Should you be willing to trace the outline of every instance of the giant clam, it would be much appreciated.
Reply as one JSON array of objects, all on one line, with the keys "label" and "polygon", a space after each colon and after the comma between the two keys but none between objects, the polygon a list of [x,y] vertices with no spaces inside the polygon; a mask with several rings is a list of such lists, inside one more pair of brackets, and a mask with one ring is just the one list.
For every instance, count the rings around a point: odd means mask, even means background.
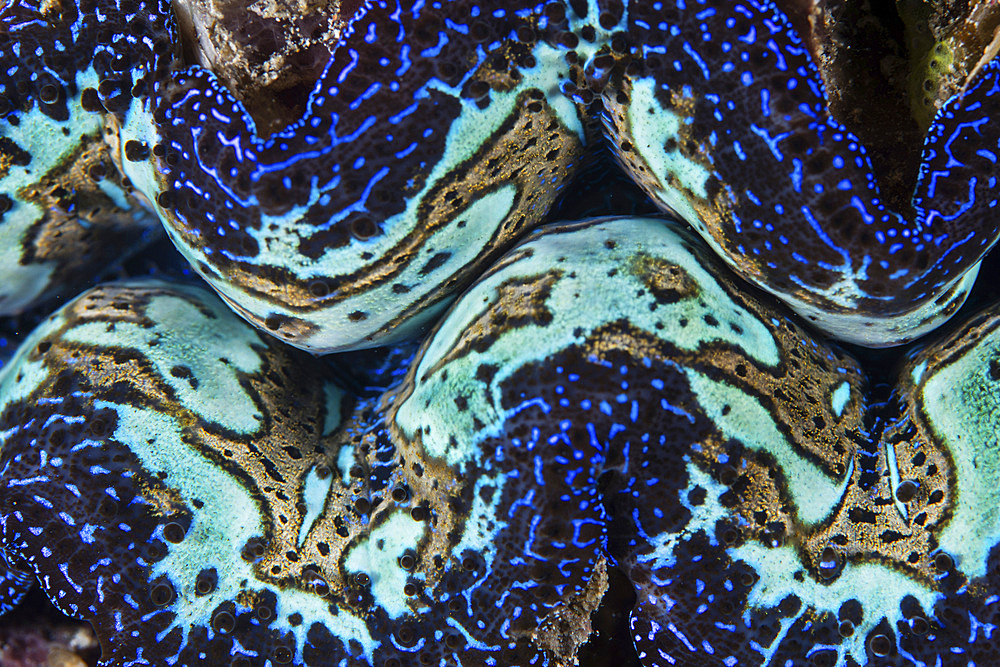
[{"label": "giant clam", "polygon": [[[932,49],[900,84],[914,108],[898,138],[876,136],[884,117],[852,117],[841,79],[858,65],[825,41],[829,17],[857,9],[848,4],[702,1],[497,3],[368,1],[342,23],[318,21],[311,45],[340,34],[297,119],[286,126],[268,103],[248,110],[212,71],[182,62],[171,7],[139,0],[35,3],[25,0],[2,7],[0,176],[10,285],[6,311],[19,311],[101,268],[148,229],[151,207],[182,254],[223,300],[195,284],[132,279],[88,289],[37,326],[0,373],[0,609],[9,609],[36,582],[64,612],[93,623],[107,664],[532,665],[574,663],[615,570],[635,588],[632,636],[641,665],[991,664],[997,585],[997,317],[996,305],[954,324],[952,333],[908,352],[890,390],[869,387],[864,365],[823,335],[879,346],[905,342],[938,326],[959,310],[995,237],[998,64],[989,3],[931,22]],[[611,217],[538,226],[581,169],[603,134],[627,174],[662,208],[693,227],[663,218]],[[417,352],[371,372],[354,352],[318,362],[297,349],[327,353],[411,340],[436,321]],[[69,239],[105,218],[120,237],[79,255]],[[920,12],[901,2],[904,33],[917,45],[912,22]],[[28,252],[29,240],[47,236],[58,253]]]}]

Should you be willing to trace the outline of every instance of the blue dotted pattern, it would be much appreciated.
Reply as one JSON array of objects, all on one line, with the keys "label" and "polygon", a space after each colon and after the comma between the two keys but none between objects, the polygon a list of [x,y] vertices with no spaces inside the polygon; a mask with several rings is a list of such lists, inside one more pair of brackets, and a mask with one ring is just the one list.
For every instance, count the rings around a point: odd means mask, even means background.
[{"label": "blue dotted pattern", "polygon": [[[671,427],[661,429],[675,434],[681,431],[681,426],[689,430],[696,424],[707,433],[712,427],[699,418],[693,406],[686,405],[677,399],[680,390],[671,391],[668,396],[656,396],[659,401],[647,396],[656,416],[639,416],[639,404],[630,392],[630,367],[648,369],[651,364],[647,357],[638,362],[631,362],[611,363],[584,354],[587,373],[567,372],[566,367],[558,360],[552,360],[555,370],[546,367],[541,371],[534,369],[541,377],[533,379],[526,373],[524,377],[519,377],[516,387],[512,389],[506,404],[513,415],[506,427],[510,430],[496,444],[510,447],[509,452],[504,452],[496,464],[499,469],[511,466],[505,473],[509,483],[503,492],[510,495],[503,502],[513,507],[529,509],[536,501],[541,503],[543,498],[557,506],[571,506],[580,512],[568,522],[569,533],[559,538],[561,527],[553,525],[552,516],[560,515],[558,511],[551,515],[539,516],[518,523],[518,528],[505,537],[506,541],[502,544],[505,555],[509,554],[509,560],[503,562],[510,565],[513,571],[527,573],[523,579],[523,588],[532,598],[523,605],[514,605],[515,598],[511,597],[506,601],[514,608],[510,610],[495,599],[497,590],[503,590],[502,584],[510,582],[490,580],[490,577],[505,577],[514,575],[488,570],[484,564],[476,561],[473,554],[462,554],[463,564],[466,559],[472,559],[465,569],[475,574],[476,594],[485,596],[474,605],[469,600],[468,613],[471,617],[473,608],[504,608],[504,613],[499,614],[491,620],[494,626],[515,613],[522,614],[524,609],[530,610],[530,615],[523,617],[524,629],[534,628],[557,603],[558,596],[567,591],[580,592],[584,589],[582,583],[591,573],[606,544],[608,552],[631,568],[640,590],[644,590],[643,577],[647,578],[658,586],[668,585],[675,581],[679,582],[681,592],[675,599],[668,594],[661,594],[658,600],[647,599],[640,602],[636,612],[634,624],[637,640],[649,665],[673,663],[678,659],[670,652],[687,650],[693,653],[715,655],[720,653],[720,645],[728,640],[722,639],[712,641],[699,637],[700,643],[692,642],[693,634],[678,630],[674,620],[664,620],[676,616],[676,610],[668,615],[662,607],[670,608],[682,597],[686,596],[699,601],[703,598],[705,588],[699,588],[704,582],[680,576],[673,580],[660,571],[650,573],[640,564],[646,562],[636,557],[636,552],[648,548],[648,543],[657,539],[665,532],[674,532],[689,519],[685,514],[686,505],[676,503],[671,495],[677,495],[683,489],[688,496],[693,492],[683,478],[674,484],[665,481],[670,471],[676,472],[680,467],[675,460],[671,465],[665,465],[661,459],[677,454],[661,439],[656,441],[654,446],[648,444],[656,439],[647,425],[662,419],[673,420]],[[966,216],[978,206],[992,207],[996,201],[989,198],[995,187],[995,180],[991,177],[979,177],[982,170],[977,164],[977,160],[993,163],[996,158],[992,150],[979,148],[984,137],[990,138],[988,112],[983,110],[986,102],[996,93],[996,66],[992,62],[961,99],[957,98],[948,103],[929,133],[926,159],[922,168],[919,183],[925,192],[914,200],[914,207],[919,209],[918,223],[928,229],[933,229],[936,225],[945,226],[966,220]],[[942,259],[931,267],[938,269],[950,264],[961,264],[965,256],[962,244],[976,244],[985,247],[990,244],[989,235],[975,236],[982,233],[978,227],[961,238],[961,242],[951,243],[949,234],[938,237],[922,235],[917,239],[912,233],[907,237],[902,229],[902,217],[886,212],[877,198],[877,190],[870,172],[870,164],[863,158],[864,150],[845,129],[828,118],[826,124],[818,123],[809,126],[809,130],[815,134],[829,136],[829,145],[846,147],[840,154],[843,164],[838,163],[836,155],[830,160],[834,167],[848,169],[852,163],[856,169],[864,171],[862,182],[866,183],[870,198],[868,205],[876,208],[865,208],[865,201],[858,205],[851,199],[851,205],[861,214],[865,224],[896,224],[896,227],[887,227],[884,233],[884,239],[876,236],[878,243],[889,248],[889,255],[904,251],[906,247],[899,238],[910,238],[915,248],[914,253],[925,252],[927,244],[933,243],[938,247],[955,248],[945,253]],[[178,86],[190,86],[190,94],[183,98],[173,100],[173,109],[182,108],[177,105],[190,104],[190,109],[201,124],[217,121],[238,132],[243,131],[238,122],[247,123],[247,118],[239,106],[232,102],[211,76],[196,68],[178,76]],[[822,110],[822,91],[814,70],[810,67],[804,51],[788,25],[782,23],[783,18],[771,5],[762,3],[753,6],[760,13],[757,18],[760,23],[773,29],[772,36],[778,42],[785,40],[772,54],[776,57],[789,58],[795,57],[807,63],[794,69],[811,93],[804,93],[807,97],[811,94],[814,101],[813,105],[806,104],[806,110],[799,108],[804,116],[809,117],[808,109],[815,115],[820,115]],[[752,573],[747,573],[745,569],[726,562],[726,557],[718,548],[719,541],[727,542],[726,533],[730,526],[722,525],[716,527],[713,537],[704,532],[687,542],[692,551],[688,558],[689,563],[700,563],[699,567],[704,566],[706,560],[705,553],[711,554],[719,566],[720,575],[714,583],[732,594],[730,604],[737,605],[740,596],[753,584]],[[790,142],[800,135],[783,136],[783,133],[766,130],[759,126],[751,126],[751,130],[761,143],[753,144],[742,139],[733,139],[730,144],[733,153],[740,162],[756,161],[755,155],[771,154],[776,161],[785,162],[785,140]],[[374,465],[369,481],[376,490],[389,488],[395,466],[392,461],[395,451],[388,439],[388,434],[382,427],[364,431],[363,437],[373,437],[378,442],[373,451],[374,459],[385,465]],[[948,654],[971,653],[985,650],[987,655],[992,655],[992,647],[983,647],[982,642],[976,643],[979,626],[974,626],[971,633],[969,625],[956,624],[935,630],[931,639],[947,637],[940,642],[947,645]],[[621,459],[625,458],[621,453],[624,448],[630,451],[634,447],[640,451],[637,466],[650,469],[640,473],[626,474],[613,486],[610,494],[622,505],[609,510],[607,501],[596,491],[600,486],[598,479],[605,473],[622,471]],[[700,74],[705,80],[719,80],[713,72],[712,61],[706,60],[700,51],[694,48],[690,41],[677,41],[680,51],[683,55],[674,60],[676,70],[690,69],[696,76]],[[154,530],[150,534],[135,542],[129,542],[129,549],[142,553],[138,556],[129,553],[121,558],[134,564],[154,562],[157,558],[161,544],[154,535]],[[789,152],[790,169],[784,189],[790,187],[793,192],[809,191],[806,186],[813,182],[812,193],[823,194],[824,190],[818,189],[816,183],[807,179],[805,166],[796,163],[795,159]],[[18,550],[28,550],[29,538],[19,525],[20,521],[16,513],[6,513],[3,529],[11,545]],[[284,170],[297,162],[303,154],[281,144],[279,136],[260,145],[261,151],[275,149],[277,154],[286,154],[281,159],[274,162],[275,170]],[[849,259],[837,250],[845,250],[828,235],[829,242],[824,237],[824,233],[812,207],[802,206],[800,212],[808,227],[832,250],[843,259]],[[805,643],[806,647],[816,645],[818,633],[832,631],[833,618],[826,618],[823,623],[808,627],[801,624],[795,628],[797,635],[787,635]],[[633,517],[639,530],[638,537],[627,537],[608,533],[607,522],[615,514]],[[85,534],[92,536],[95,529],[113,531],[114,527],[102,527],[95,523],[82,523],[83,527],[78,529],[79,522],[78,517],[63,513],[58,515],[58,520],[76,531],[81,541],[86,541]],[[757,633],[770,631],[762,628],[774,629],[774,625],[766,621],[794,616],[801,610],[793,601],[775,610],[769,610],[760,626],[752,630]],[[47,456],[45,448],[29,455],[30,461],[14,456],[7,465],[34,467],[42,469],[58,468],[61,464],[52,459],[41,463],[42,456]],[[987,611],[978,613],[989,613],[996,601],[991,598],[969,602],[963,596],[969,595],[957,585],[953,591],[948,583],[942,585],[948,594],[961,601],[955,604],[959,610],[969,605],[978,605]],[[908,655],[916,655],[922,651],[945,651],[932,644],[930,649],[914,637],[915,631],[910,634],[903,634],[896,648],[901,654],[905,650]],[[565,395],[568,387],[579,381],[582,376],[591,379],[600,378],[599,388],[585,391],[586,398],[581,399],[570,392],[570,396]],[[867,474],[873,476],[878,472],[874,445],[867,452],[859,457],[861,476]],[[200,169],[211,172],[215,169],[199,158],[204,152],[184,152],[184,145],[171,143],[171,148],[179,151],[183,159],[195,159]],[[736,103],[708,100],[716,109],[710,114],[714,119],[717,115],[725,117],[726,112],[736,113]],[[574,411],[582,411],[588,415],[593,414],[594,418],[555,420],[560,408],[570,408]],[[431,643],[431,634],[414,644],[410,639],[398,639],[393,645],[397,647],[422,649]],[[445,585],[461,591],[468,584],[467,575],[449,574],[452,578],[445,577]],[[801,646],[790,640],[788,646],[780,649],[778,655],[782,655],[782,650],[788,654],[789,661],[802,654]],[[510,664],[529,664],[544,662],[545,657],[540,654],[526,658],[517,655]],[[668,365],[662,376],[655,376],[647,385],[659,391],[663,390],[664,378],[673,370]],[[711,12],[708,8],[693,15],[706,26],[718,15]],[[757,206],[762,206],[764,200],[758,196],[757,191],[747,188],[743,194]],[[739,72],[740,86],[751,88],[754,80],[753,75],[746,72]],[[760,95],[762,116],[770,115],[770,94]],[[340,52],[351,60],[340,72],[350,71],[358,53],[348,50]],[[9,575],[7,580],[17,582],[9,588],[8,599],[14,598],[21,581],[14,575]],[[224,108],[227,103],[233,116],[221,118],[210,113],[213,109]],[[368,159],[362,156],[351,161],[350,168],[357,170],[364,169]],[[879,644],[874,638],[888,636],[884,634],[867,637],[866,641],[877,657]],[[375,96],[370,85],[354,99],[363,101]],[[261,157],[250,152],[236,153],[238,159],[245,158],[250,161],[259,162]],[[215,138],[232,142],[236,137],[234,133],[227,134],[224,127]],[[65,602],[65,608],[74,613],[81,613],[80,603],[75,602]],[[65,483],[57,490],[62,494],[73,494],[73,483]],[[185,187],[193,192],[194,181],[175,181],[174,187]],[[512,637],[509,626],[505,628],[491,628],[506,639]],[[731,465],[733,460],[728,455],[714,459],[720,466]],[[677,639],[683,646],[664,647],[664,637]],[[732,651],[737,650],[750,640],[741,633]],[[51,509],[45,504],[54,505],[46,496],[35,494],[42,500],[36,500],[38,505]],[[100,419],[92,417],[81,421],[88,423],[87,428],[95,428],[95,424],[102,423]],[[696,113],[690,125],[695,126],[695,130],[702,128],[701,121],[712,124],[703,118],[699,121]],[[928,203],[933,199],[937,204],[943,198],[949,206],[930,208]],[[924,618],[915,612],[908,617],[911,630],[916,626],[915,618]],[[635,26],[650,28],[652,24],[643,19],[635,19]],[[971,636],[972,646],[964,646],[956,638]],[[625,437],[631,427],[637,424],[642,425],[633,437]],[[439,601],[447,602],[457,599],[457,593],[450,593]],[[158,583],[152,582],[151,596],[155,597],[156,591],[162,591]],[[658,52],[651,47],[645,55],[647,61],[653,60],[653,54]],[[36,482],[43,485],[52,481],[49,477],[43,475]],[[995,581],[995,576],[992,558],[988,581]],[[359,135],[348,134],[344,136],[347,142],[358,140]],[[360,131],[365,125],[364,119],[353,119],[360,123],[355,130]],[[116,537],[107,539],[115,544],[128,541]],[[727,596],[721,595],[709,600],[713,605]],[[257,627],[262,624],[257,620],[247,620],[247,624]],[[234,212],[242,207],[243,203],[239,202],[230,206]],[[853,160],[843,160],[843,153],[854,154]],[[239,176],[230,169],[226,174],[233,180]],[[697,438],[692,446],[694,451],[703,444]],[[701,616],[706,612],[696,605],[694,613]],[[708,28],[699,26],[700,34],[711,34]],[[79,422],[80,415],[71,411],[73,422]],[[171,119],[170,112],[160,110],[164,119]],[[553,540],[546,542],[540,538],[543,534],[549,537],[556,536]],[[486,619],[476,619],[477,624],[491,625]],[[25,421],[22,415],[12,415],[10,419]],[[604,21],[612,26],[616,24],[613,16]],[[534,474],[530,477],[524,474],[525,469],[531,469]],[[738,179],[727,177],[726,183],[736,183]],[[663,496],[662,502],[651,499],[658,494]],[[408,155],[394,155],[394,159],[405,159]],[[735,69],[726,72],[723,66],[724,73],[736,76]],[[766,228],[763,220],[754,220],[762,225],[757,229]],[[784,86],[790,90],[795,89],[786,80]],[[105,472],[99,471],[98,480],[103,480]],[[731,30],[739,26],[734,18],[732,23]],[[280,208],[285,203],[276,201],[273,205]],[[772,529],[769,524],[765,524],[772,533],[778,533],[777,529]],[[368,30],[365,35],[374,37],[375,32]],[[686,10],[686,5],[678,3],[677,8]],[[70,586],[79,595],[82,591],[75,588],[71,582]],[[671,515],[665,508],[673,508],[675,514]],[[326,136],[335,136],[328,127]],[[844,185],[843,192],[850,192],[851,188]],[[813,156],[821,153],[810,154],[806,148],[805,156]],[[902,248],[892,249],[895,244],[903,244]],[[358,600],[364,601],[366,596],[362,593]],[[870,256],[860,266],[867,266]],[[688,504],[695,504],[694,500],[688,497]],[[562,375],[566,375],[566,384],[561,381]],[[970,117],[977,113],[981,113],[983,117]],[[671,632],[669,636],[664,633],[664,627]],[[981,185],[986,195],[979,194]],[[475,652],[478,647],[470,647],[469,651]],[[722,173],[723,168],[719,162],[718,171]],[[282,187],[290,188],[282,179]],[[109,93],[106,100],[116,97]],[[889,268],[881,265],[881,259],[878,265],[885,270]],[[831,260],[828,267],[836,267]],[[434,49],[443,42],[439,39]],[[535,386],[533,391],[524,388]],[[553,428],[553,423],[558,423],[558,428]],[[737,195],[743,196],[736,190],[732,190]],[[67,413],[58,412],[63,418]],[[875,480],[869,480],[869,485],[874,484]],[[632,460],[628,459],[628,466],[632,465]],[[403,651],[404,655],[415,651]],[[175,122],[177,128],[183,123]],[[509,453],[511,461],[505,460]],[[203,90],[212,90],[207,95]],[[872,217],[872,222],[868,222],[868,216]],[[461,30],[457,29],[458,34],[464,34]],[[949,189],[955,187],[958,182],[957,190]],[[237,187],[235,181],[230,186]],[[550,391],[556,395],[549,397]],[[141,606],[137,601],[135,608]],[[742,90],[736,86],[733,90]],[[307,132],[304,136],[313,136]],[[496,450],[487,448],[487,452]],[[132,508],[137,512],[141,508]],[[638,507],[640,500],[643,507]],[[126,530],[119,525],[119,530]],[[846,617],[850,612],[843,612]],[[136,579],[141,580],[140,573]],[[957,193],[952,196],[946,193]],[[494,16],[501,20],[502,16]],[[212,200],[210,195],[206,200]],[[171,203],[167,200],[161,203]],[[768,229],[770,233],[776,230]],[[878,632],[888,632],[883,629]],[[497,658],[491,658],[495,663]],[[554,371],[555,377],[550,376]],[[696,619],[692,624],[697,625]],[[87,608],[92,612],[94,608]],[[111,574],[112,581],[115,575]]]},{"label": "blue dotted pattern", "polygon": [[[0,135],[0,230],[5,248],[0,312],[14,315],[57,294],[68,296],[101,272],[155,238],[156,218],[133,208],[132,185],[119,174],[103,136],[104,121],[124,122],[130,111],[148,103],[156,81],[164,80],[173,57],[176,40],[168,2],[126,0],[98,4],[6,2],[0,13]],[[134,158],[149,150],[132,141],[124,150]]]},{"label": "blue dotted pattern", "polygon": [[[211,74],[195,66],[159,80],[177,38],[165,8],[132,3],[71,12],[45,30],[23,30],[25,44],[62,45],[80,68],[92,64],[102,81],[91,107],[121,114],[151,94],[161,144],[133,147],[136,160],[152,159],[158,175],[151,196],[210,280],[230,281],[255,298],[280,299],[309,325],[310,314],[382,284],[415,257],[414,246],[400,246],[377,258],[364,245],[389,233],[388,221],[401,214],[440,163],[456,118],[471,106],[481,108],[486,119],[496,96],[535,67],[544,48],[566,53],[556,88],[526,90],[517,110],[556,107],[567,95],[585,116],[598,96],[605,97],[618,158],[648,187],[644,171],[667,157],[695,163],[707,170],[699,225],[735,268],[776,294],[820,311],[872,320],[901,315],[940,296],[992,247],[998,232],[991,212],[997,201],[995,168],[1000,132],[992,119],[1000,65],[989,63],[935,115],[912,178],[913,192],[891,206],[860,137],[831,115],[827,92],[809,50],[786,15],[773,2],[754,0],[733,5],[715,0],[693,0],[676,3],[601,3],[594,14],[581,4],[436,2],[432,12],[421,2],[368,2],[351,22],[300,119],[269,138],[258,134],[246,111]],[[455,179],[473,169],[490,168],[478,147],[470,145],[417,213],[428,239],[465,201]],[[43,64],[11,66],[27,82],[2,93],[12,109],[41,99],[41,109],[64,116],[66,73]],[[681,118],[677,136],[663,135],[641,147],[623,115],[643,116],[629,92],[646,80],[654,83],[656,104]],[[554,198],[540,195],[521,170],[488,177],[490,189],[516,182],[523,201],[506,225],[512,234],[540,221]],[[300,277],[288,267],[307,266],[337,248],[372,266],[331,281]],[[292,225],[298,230],[285,259],[259,262],[268,224]],[[51,30],[87,35],[101,28],[104,36],[81,55]],[[551,189],[556,193],[577,167],[566,155],[580,148],[564,146]],[[666,188],[694,198],[690,187],[669,170],[651,175]],[[7,11],[11,25],[28,25],[33,6],[20,1]],[[542,139],[547,124],[535,122],[525,146]],[[432,301],[462,280],[453,273]],[[351,311],[351,322],[364,320],[365,311]],[[267,313],[253,313],[262,326]]]},{"label": "blue dotted pattern", "polygon": [[[422,359],[405,346],[385,352],[371,370],[351,370],[363,394],[336,440],[336,476],[355,479],[346,509],[337,493],[330,495],[336,533],[375,529],[385,512],[404,512],[437,531],[449,527],[448,551],[434,553],[421,541],[397,556],[408,606],[394,616],[379,605],[385,592],[364,571],[348,572],[346,585],[308,568],[295,583],[328,600],[338,614],[353,614],[378,643],[367,649],[301,612],[287,581],[259,572],[248,590],[214,605],[208,622],[182,630],[172,622],[202,596],[174,571],[152,578],[149,572],[187,541],[204,504],[169,492],[176,479],[147,470],[118,432],[115,405],[172,400],[140,391],[117,366],[143,368],[135,350],[73,344],[55,334],[26,352],[54,375],[22,400],[8,401],[1,412],[0,535],[5,557],[32,569],[61,610],[93,621],[113,651],[105,659],[206,664],[245,659],[251,664],[454,665],[552,665],[552,653],[530,639],[568,609],[565,601],[586,599],[601,566],[623,567],[639,594],[632,616],[633,638],[644,666],[784,664],[808,657],[828,662],[841,654],[894,655],[899,665],[933,664],[936,656],[961,654],[987,663],[996,656],[987,629],[997,606],[995,557],[985,577],[972,581],[933,552],[940,604],[928,610],[904,596],[897,628],[853,598],[835,595],[809,603],[798,597],[819,581],[838,577],[852,567],[834,556],[810,556],[812,527],[802,524],[790,493],[795,471],[751,436],[734,436],[693,377],[706,377],[734,396],[721,414],[760,404],[798,456],[874,502],[838,504],[832,521],[875,525],[875,512],[894,512],[878,442],[891,427],[880,421],[870,433],[862,426],[863,398],[830,407],[830,394],[843,382],[858,397],[863,380],[856,363],[740,291],[710,257],[701,257],[727,296],[692,281],[679,264],[643,274],[648,286],[629,297],[656,311],[685,298],[693,306],[684,318],[661,312],[658,328],[640,329],[624,317],[578,337],[552,355],[504,370],[481,364],[450,398],[461,413],[478,391],[498,391],[501,427],[476,443],[460,473],[414,457],[411,443],[399,438],[393,410],[406,398]],[[227,448],[249,447],[266,472],[262,477],[219,461],[261,499],[277,500],[272,486],[284,484],[317,428],[311,423],[297,424],[299,438],[268,447],[285,416],[281,409],[263,414],[261,432],[229,441]],[[316,361],[279,362],[285,354],[274,342],[265,368],[240,380],[252,395],[281,392],[313,418],[323,413],[304,406],[322,398]],[[150,297],[140,288],[95,289],[74,316],[90,323],[143,316]],[[511,327],[548,326],[548,290],[522,295],[539,307],[516,322],[496,318],[497,330],[479,331],[454,354],[488,351]],[[756,568],[735,555],[742,545],[771,550],[801,543],[800,578]],[[757,353],[713,336],[745,336],[752,321],[763,324],[777,348],[775,363],[762,362]],[[459,548],[463,525],[479,502],[496,509],[479,528],[479,546]],[[267,530],[230,555],[252,564],[263,563],[276,536]],[[774,605],[753,604],[751,594],[761,578],[785,580],[789,592]],[[224,564],[197,563],[195,589],[213,592]],[[928,582],[926,552],[897,564],[919,586]],[[558,277],[575,290],[618,274],[603,270]],[[570,238],[612,221],[550,227],[540,235]],[[611,234],[592,232],[589,250],[596,258],[618,246]],[[918,450],[925,446],[902,419],[893,427]],[[5,604],[14,603],[25,582],[7,577]],[[441,503],[416,485],[426,477],[437,479]],[[878,549],[853,556],[860,564],[885,562]],[[206,465],[202,449],[191,441],[191,465]],[[691,328],[699,332],[700,345],[679,344]],[[566,246],[551,242],[552,264],[557,266]],[[687,253],[695,240],[672,225]],[[925,508],[941,503],[925,493]],[[372,571],[386,577],[388,561]],[[576,310],[581,328],[589,314]],[[928,535],[941,528],[929,520]]]},{"label": "blue dotted pattern", "polygon": [[[176,74],[155,114],[162,136],[161,191],[151,193],[183,239],[204,261],[207,275],[223,274],[231,282],[261,297],[276,298],[271,286],[280,284],[290,307],[308,321],[309,312],[350,301],[350,297],[395,280],[413,261],[428,262],[419,272],[423,280],[443,282],[449,292],[473,267],[464,267],[459,275],[435,276],[431,272],[458,250],[428,239],[455,222],[481,251],[474,260],[479,263],[505,241],[540,220],[562,189],[580,142],[558,127],[538,88],[522,89],[512,113],[526,115],[526,128],[515,136],[528,155],[547,155],[552,169],[517,168],[491,155],[490,148],[515,126],[517,118],[489,113],[495,97],[522,78],[517,69],[538,66],[532,49],[555,33],[536,2],[482,4],[436,3],[433,11],[422,2],[373,2],[352,22],[309,98],[303,117],[272,136],[259,135],[245,109],[210,72],[195,66]],[[469,190],[483,194],[512,185],[516,188],[515,204],[493,239],[493,232],[477,234],[475,218],[466,226],[454,218],[475,201]],[[450,129],[476,108],[492,129],[482,146]],[[356,269],[338,276],[301,276],[335,250],[346,254]],[[395,233],[391,225],[407,225],[418,220],[405,239],[375,255],[371,244]],[[279,237],[294,250],[288,258],[264,262],[259,257]],[[448,142],[468,144],[468,150],[448,158],[456,163],[444,164]],[[441,288],[414,308],[425,309],[443,296]],[[399,281],[392,286],[395,294],[405,294],[416,286]],[[488,84],[489,77],[510,77],[505,84]],[[360,311],[343,326],[366,319]],[[429,178],[434,169],[444,169],[435,181]],[[268,233],[273,225],[283,226],[280,234]],[[475,170],[480,175],[471,182],[463,182]]]},{"label": "blue dotted pattern", "polygon": [[[710,170],[706,187],[714,212],[703,221],[709,234],[744,275],[754,276],[776,294],[792,295],[819,308],[846,311],[849,298],[858,312],[873,316],[905,312],[913,304],[933,297],[980,259],[996,240],[997,230],[993,212],[998,194],[994,163],[1000,140],[1000,128],[996,121],[998,63],[990,62],[967,88],[946,102],[928,130],[911,205],[899,211],[889,208],[862,140],[831,115],[824,83],[809,52],[786,17],[773,2],[754,0],[735,4],[710,0],[691,0],[675,3],[650,3],[630,8],[630,33],[641,46],[646,76],[656,82],[656,101],[682,117],[680,137],[663,136],[667,153],[678,153]],[[848,284],[840,300],[829,292],[845,280]]]},{"label": "blue dotted pattern", "polygon": [[0,614],[10,611],[16,607],[24,596],[34,585],[36,580],[34,573],[22,567],[12,565],[6,552],[0,548]]}]

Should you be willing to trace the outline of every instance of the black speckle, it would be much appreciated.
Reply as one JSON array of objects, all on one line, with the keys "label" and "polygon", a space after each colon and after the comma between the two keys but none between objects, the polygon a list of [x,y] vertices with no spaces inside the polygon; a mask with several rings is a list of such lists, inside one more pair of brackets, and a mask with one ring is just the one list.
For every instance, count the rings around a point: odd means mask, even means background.
[{"label": "black speckle", "polygon": [[424,276],[440,267],[451,257],[452,253],[450,252],[438,252],[428,260],[420,270],[419,275]]}]

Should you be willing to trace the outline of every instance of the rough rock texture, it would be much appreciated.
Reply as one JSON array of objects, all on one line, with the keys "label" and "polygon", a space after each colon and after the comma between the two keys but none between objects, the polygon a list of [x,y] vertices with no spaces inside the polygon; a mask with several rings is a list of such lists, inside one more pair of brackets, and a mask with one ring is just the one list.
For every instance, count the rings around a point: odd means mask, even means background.
[{"label": "rough rock texture", "polygon": [[57,611],[38,590],[28,595],[15,612],[8,615],[0,626],[0,664],[4,667],[91,667],[97,664],[100,653],[98,642],[91,626],[87,623],[69,618]]},{"label": "rough rock texture", "polygon": [[173,3],[187,60],[211,69],[245,105],[258,124],[258,131],[265,133],[279,129],[302,114],[307,95],[329,59],[332,48],[337,43],[346,21],[356,8],[357,0],[257,0],[249,3],[242,0],[181,0]]}]

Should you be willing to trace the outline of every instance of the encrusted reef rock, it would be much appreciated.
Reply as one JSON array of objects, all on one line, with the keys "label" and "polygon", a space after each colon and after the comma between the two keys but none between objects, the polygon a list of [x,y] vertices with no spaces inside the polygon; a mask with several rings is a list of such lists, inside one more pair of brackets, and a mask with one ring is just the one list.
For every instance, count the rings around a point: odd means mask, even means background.
[{"label": "encrusted reef rock", "polygon": [[663,220],[623,218],[549,226],[515,248],[458,300],[409,364],[404,378],[379,394],[356,398],[328,378],[344,375],[249,328],[204,290],[153,282],[108,285],[87,292],[38,327],[0,377],[0,547],[9,566],[4,599],[11,603],[34,575],[58,607],[94,624],[106,661],[384,666],[573,664],[608,585],[607,567],[620,565],[638,593],[630,624],[643,665],[820,664],[930,664],[952,654],[986,665],[998,657],[986,631],[997,615],[1000,464],[995,448],[1000,316],[990,309],[908,360],[891,401],[871,405],[862,371],[850,357],[817,341],[785,312],[756,298],[726,274],[689,231]]},{"label": "encrusted reef rock", "polygon": [[326,65],[347,21],[360,4],[357,0],[263,0],[248,3],[243,0],[178,0],[172,3],[187,61],[198,64],[214,72],[233,94],[245,103],[258,125],[258,131],[266,134],[284,128],[291,118],[301,115],[310,90]]},{"label": "encrusted reef rock", "polygon": [[[536,667],[575,664],[609,600],[624,614],[642,667],[997,665],[1000,597],[1000,305],[958,318],[948,334],[906,352],[897,374],[877,374],[826,336],[874,347],[902,344],[941,325],[959,310],[1000,230],[1000,63],[996,3],[836,0],[370,2],[168,3],[164,0],[19,1],[0,9],[0,313],[24,310],[93,276],[152,236],[148,206],[191,267],[180,281],[123,280],[88,290],[47,317],[38,311],[0,323],[0,347],[17,338],[18,351],[0,350],[0,609],[9,612],[35,585],[63,611],[92,624],[106,664]],[[677,217],[603,217],[545,224],[556,202],[572,216],[610,207],[636,215],[654,206]]]},{"label": "encrusted reef rock", "polygon": [[18,224],[9,247],[21,259],[11,274],[37,294],[46,290],[25,231],[57,204],[69,210],[76,204],[50,173],[102,127],[119,176],[98,187],[119,206],[132,196],[154,208],[172,240],[198,273],[245,319],[294,346],[321,353],[396,343],[426,327],[456,294],[545,217],[603,132],[627,173],[660,208],[681,216],[737,271],[834,337],[869,346],[900,345],[939,326],[960,308],[1000,230],[993,214],[1000,188],[993,175],[999,150],[1000,62],[995,58],[997,13],[991,2],[974,3],[965,8],[843,0],[755,0],[747,5],[698,0],[692,3],[550,2],[302,4],[188,2],[175,9],[161,0],[100,0],[65,7],[28,1],[6,7],[0,16],[10,37],[0,44],[0,60],[10,80],[0,80],[1,163],[19,166],[0,174],[0,209]]}]

